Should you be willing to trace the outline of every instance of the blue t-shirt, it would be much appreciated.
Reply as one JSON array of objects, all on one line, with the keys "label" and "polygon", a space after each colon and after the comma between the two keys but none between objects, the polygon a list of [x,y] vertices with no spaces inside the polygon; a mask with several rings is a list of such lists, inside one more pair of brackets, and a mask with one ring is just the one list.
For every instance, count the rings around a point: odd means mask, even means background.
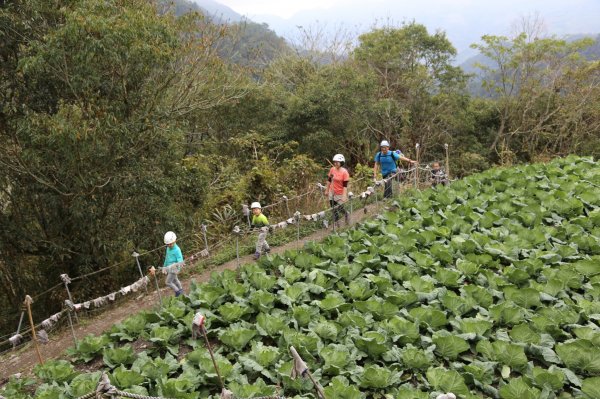
[{"label": "blue t-shirt", "polygon": [[165,267],[174,264],[174,263],[183,262],[183,258],[182,253],[179,247],[178,247],[176,243],[172,248],[167,247],[166,249],[166,253],[164,262],[163,267]]},{"label": "blue t-shirt", "polygon": [[400,159],[400,155],[390,150],[388,150],[387,154],[383,154],[379,151],[375,156],[375,162],[380,163],[382,176],[385,177],[397,171],[397,167],[396,162]]}]

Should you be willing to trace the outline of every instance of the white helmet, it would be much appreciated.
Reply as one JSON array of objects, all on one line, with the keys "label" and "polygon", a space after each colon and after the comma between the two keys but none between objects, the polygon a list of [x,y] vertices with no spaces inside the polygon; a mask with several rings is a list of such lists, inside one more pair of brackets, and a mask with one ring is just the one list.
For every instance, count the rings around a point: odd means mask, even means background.
[{"label": "white helmet", "polygon": [[382,142],[381,140],[380,147],[390,147],[390,145],[388,141],[387,140],[383,140]]},{"label": "white helmet", "polygon": [[260,203],[258,202],[253,202],[250,207],[252,208],[250,209],[254,209],[256,208],[260,209],[262,208]]},{"label": "white helmet", "polygon": [[345,161],[345,157],[341,154],[336,154],[335,156],[334,154],[333,161],[335,162],[339,162],[344,163]]},{"label": "white helmet", "polygon": [[175,233],[171,231],[168,231],[164,236],[164,244],[167,245],[171,244],[175,242],[177,238]]}]

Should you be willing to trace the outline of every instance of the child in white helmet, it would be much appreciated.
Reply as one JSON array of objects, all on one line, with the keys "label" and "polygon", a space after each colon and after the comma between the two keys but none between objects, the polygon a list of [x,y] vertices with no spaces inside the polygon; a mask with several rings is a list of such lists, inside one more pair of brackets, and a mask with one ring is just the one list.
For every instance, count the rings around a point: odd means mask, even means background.
[{"label": "child in white helmet", "polygon": [[167,247],[163,267],[167,274],[166,285],[173,289],[176,297],[180,296],[184,292],[181,283],[178,278],[178,274],[184,261],[182,253],[176,242],[177,237],[175,233],[169,230],[164,237],[164,242]]},{"label": "child in white helmet", "polygon": [[349,173],[343,166],[345,162],[345,157],[341,154],[336,154],[333,158],[333,165],[328,174],[328,183],[326,189],[332,210],[333,210],[333,218],[335,224],[339,220],[342,213],[344,214],[346,225],[349,221],[349,213],[344,208],[343,204],[347,201],[348,195]]},{"label": "child in white helmet", "polygon": [[263,252],[267,253],[271,250],[266,240],[269,224],[267,217],[262,213],[262,208],[260,202],[253,202],[251,205],[253,215],[251,224],[253,228],[259,229],[259,232],[255,250],[254,259],[258,260]]}]

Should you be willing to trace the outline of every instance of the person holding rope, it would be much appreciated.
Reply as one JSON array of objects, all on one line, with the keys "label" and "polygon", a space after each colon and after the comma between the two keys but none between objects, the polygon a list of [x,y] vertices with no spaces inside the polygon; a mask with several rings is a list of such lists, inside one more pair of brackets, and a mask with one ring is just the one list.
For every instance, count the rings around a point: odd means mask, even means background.
[{"label": "person holding rope", "polygon": [[399,151],[394,152],[390,151],[390,145],[387,140],[383,140],[380,144],[380,151],[375,155],[374,162],[375,160],[374,169],[374,180],[377,180],[379,165],[381,168],[381,173],[384,180],[385,178],[384,198],[388,198],[392,196],[393,193],[392,188],[392,179],[386,179],[397,173],[397,161],[402,160],[415,165],[416,161],[410,159],[405,156]]},{"label": "person holding rope", "polygon": [[178,274],[180,271],[184,261],[181,249],[179,247],[176,243],[177,238],[175,233],[169,230],[164,236],[164,243],[166,247],[165,259],[163,265],[163,273],[167,273],[166,285],[175,291],[176,298],[184,293],[182,285],[178,278]]},{"label": "person holding rope", "polygon": [[343,166],[345,163],[345,157],[341,154],[336,154],[333,158],[333,165],[328,174],[328,181],[325,192],[328,196],[333,213],[334,224],[336,224],[341,217],[342,212],[347,226],[349,223],[349,215],[348,211],[344,209],[344,204],[348,199],[349,172]]},{"label": "person holding rope", "polygon": [[269,222],[266,216],[262,212],[262,208],[260,202],[254,202],[251,204],[251,208],[253,215],[251,224],[252,228],[259,229],[259,232],[255,250],[254,259],[258,260],[263,252],[266,253],[270,253],[270,247],[266,240],[267,235],[269,227]]},{"label": "person holding rope", "polygon": [[444,185],[444,186],[448,184],[448,179],[446,174],[444,170],[440,168],[440,163],[436,161],[432,163],[430,180],[433,188],[439,184]]}]

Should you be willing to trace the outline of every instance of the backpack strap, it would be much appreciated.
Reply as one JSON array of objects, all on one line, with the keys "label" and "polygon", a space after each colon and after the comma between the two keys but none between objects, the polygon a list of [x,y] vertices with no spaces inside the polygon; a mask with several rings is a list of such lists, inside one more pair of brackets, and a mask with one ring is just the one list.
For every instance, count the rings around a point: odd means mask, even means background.
[{"label": "backpack strap", "polygon": [[382,156],[387,158],[388,157],[393,157],[391,158],[395,161],[399,159],[399,157],[397,158],[396,159],[394,155],[395,153],[391,151],[388,151],[388,154],[384,155],[381,154],[381,152],[378,152],[376,155],[377,162],[381,162],[381,158]]}]

